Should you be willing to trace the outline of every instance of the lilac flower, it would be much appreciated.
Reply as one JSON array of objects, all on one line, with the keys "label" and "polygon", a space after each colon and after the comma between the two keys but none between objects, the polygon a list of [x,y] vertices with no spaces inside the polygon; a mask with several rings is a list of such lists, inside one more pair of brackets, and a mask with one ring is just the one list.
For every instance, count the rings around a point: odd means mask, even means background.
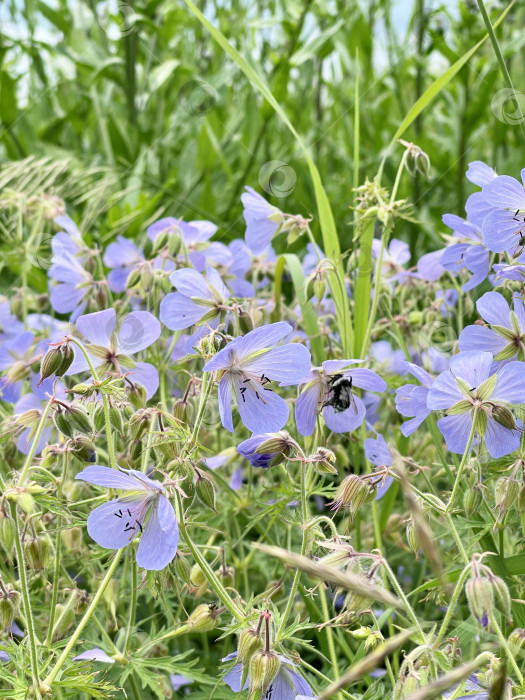
[{"label": "lilac flower", "polygon": [[444,251],[441,249],[424,255],[420,258],[417,264],[417,272],[412,274],[413,277],[427,281],[432,282],[436,281],[444,274],[445,270],[440,261]]},{"label": "lilac flower", "polygon": [[497,175],[496,171],[482,161],[474,161],[468,164],[468,169],[466,173],[467,179],[474,184],[482,188],[498,176]]},{"label": "lilac flower", "polygon": [[513,361],[499,367],[495,373],[492,353],[480,351],[464,351],[452,357],[450,361],[450,369],[440,374],[429,389],[426,405],[432,410],[444,410],[448,413],[438,421],[438,426],[444,437],[449,451],[461,454],[466,449],[473,422],[473,416],[477,410],[475,429],[476,433],[485,440],[486,449],[493,458],[498,458],[518,449],[521,437],[521,429],[516,424],[510,410],[511,406],[522,401],[525,390],[525,363]]},{"label": "lilac flower", "polygon": [[465,328],[461,333],[459,339],[459,347],[461,351],[472,350],[480,350],[492,353],[497,361],[515,358],[525,360],[525,310],[521,296],[517,292],[513,296],[514,311],[510,310],[509,305],[505,298],[499,292],[486,292],[476,303],[477,311],[489,325],[472,325]]},{"label": "lilac flower", "polygon": [[[15,416],[20,415],[29,411],[36,411],[38,415],[35,419],[35,423],[25,428],[18,434],[17,441],[17,446],[20,452],[24,454],[28,454],[34,441],[34,433],[35,427],[39,421],[50,395],[54,395],[58,399],[63,401],[67,398],[65,388],[61,382],[56,382],[55,378],[51,377],[47,378],[38,386],[39,375],[32,373],[30,380],[31,392],[26,393],[15,403],[13,411]],[[50,440],[54,429],[54,423],[50,417],[44,426],[38,443],[35,450],[35,455],[39,455]]]},{"label": "lilac flower", "polygon": [[109,244],[106,249],[103,258],[104,263],[107,267],[112,268],[108,275],[108,285],[111,290],[116,293],[120,293],[125,292],[128,278],[132,271],[140,267],[145,261],[142,251],[131,241],[119,235],[116,241]]},{"label": "lilac flower", "polygon": [[405,371],[413,376],[419,381],[421,385],[411,384],[407,384],[400,387],[396,390],[396,409],[403,416],[412,418],[401,425],[401,432],[406,437],[412,434],[424,421],[430,414],[431,410],[427,406],[427,402],[428,392],[433,383],[433,379],[424,369],[413,363],[405,362]]},{"label": "lilac flower", "polygon": [[[305,696],[309,698],[313,698],[313,692],[307,681],[295,670],[296,665],[285,657],[279,654],[279,659],[281,663],[279,671],[267,689],[265,696],[266,700],[295,700],[298,695]],[[231,670],[227,672],[223,679],[233,692],[239,693],[249,687],[251,681],[249,672],[243,688],[241,688],[241,684],[243,669],[243,663],[236,663]],[[230,661],[237,657],[237,652],[233,652],[221,660],[225,662]]]},{"label": "lilac flower", "polygon": [[174,691],[178,691],[182,687],[193,684],[193,680],[181,674],[170,674],[170,680],[172,687]]},{"label": "lilac flower", "polygon": [[317,246],[310,242],[306,246],[307,252],[304,257],[302,262],[303,272],[305,277],[306,277],[313,272],[319,264],[320,260],[326,259],[323,251]]},{"label": "lilac flower", "polygon": [[24,326],[22,322],[17,320],[16,316],[11,313],[9,301],[0,301],[0,342],[11,339],[18,335],[24,331]]},{"label": "lilac flower", "polygon": [[[135,362],[129,357],[145,349],[157,340],[161,332],[160,322],[148,311],[134,311],[121,320],[118,334],[116,328],[116,314],[113,308],[81,316],[77,319],[76,326],[90,345],[85,346],[95,367],[102,366],[104,371],[125,372],[130,383],[138,383],[146,389],[148,400],[156,392],[159,383],[158,372],[153,365],[143,362]],[[72,364],[66,374],[71,375],[87,370],[89,366],[83,354],[77,350]]]},{"label": "lilac flower", "polygon": [[227,285],[235,297],[240,298],[251,298],[255,296],[255,290],[252,283],[245,279],[245,275],[250,269],[252,265],[252,256],[248,247],[244,241],[240,239],[235,239],[229,244],[229,248],[232,254],[233,260],[227,271],[227,275],[225,279]]},{"label": "lilac flower", "polygon": [[162,233],[179,236],[184,250],[177,258],[182,262],[189,262],[199,272],[203,272],[210,263],[227,266],[233,262],[233,256],[227,246],[220,242],[210,242],[209,239],[217,232],[217,226],[208,221],[196,221],[186,222],[181,219],[178,220],[172,217],[168,217],[159,220],[147,228],[147,236],[154,241]]},{"label": "lilac flower", "polygon": [[274,382],[280,382],[282,386],[296,383],[310,370],[310,354],[305,346],[295,343],[290,343],[275,347],[277,343],[290,334],[293,328],[287,323],[280,322],[254,329],[244,336],[236,338],[206,363],[204,371],[217,371],[219,379],[218,397],[220,414],[223,426],[233,433],[233,424],[231,404],[234,397],[238,407],[241,420],[248,429],[256,434],[279,431],[288,420],[289,409],[285,400],[273,392],[270,385]]},{"label": "lilac flower", "polygon": [[[406,274],[404,266],[410,259],[410,250],[408,244],[395,238],[390,241],[389,247],[383,251],[381,270],[381,275],[393,282],[402,280]],[[378,239],[373,239],[372,244],[372,254],[374,258],[379,259],[381,247],[381,241]]]},{"label": "lilac flower", "polygon": [[353,387],[379,392],[385,391],[387,386],[384,380],[371,370],[363,368],[348,368],[362,360],[329,360],[322,363],[322,367],[313,369],[300,383],[305,385],[296,402],[295,413],[297,428],[300,434],[309,436],[313,433],[318,412],[322,410],[325,422],[329,429],[337,433],[354,430],[362,424],[366,414],[366,408],[361,398],[353,394]]},{"label": "lilac flower", "polygon": [[0,372],[7,372],[4,376],[0,378],[0,395],[3,400],[10,403],[14,403],[20,398],[24,376],[29,373],[29,366],[35,361],[33,349],[34,335],[29,331],[24,331],[18,335],[4,342],[0,347]]},{"label": "lilac flower", "polygon": [[478,226],[455,215],[445,214],[442,218],[444,224],[454,231],[454,239],[460,241],[447,247],[443,253],[440,263],[446,270],[455,273],[465,269],[472,273],[471,279],[463,285],[463,290],[468,291],[477,286],[486,279],[489,271],[489,251],[483,244],[481,231]]},{"label": "lilac flower", "polygon": [[489,691],[482,686],[476,675],[471,675],[466,681],[463,689],[466,694],[456,695],[459,685],[453,686],[450,690],[443,693],[443,698],[446,700],[489,700],[490,696]]},{"label": "lilac flower", "polygon": [[112,664],[116,661],[101,649],[96,647],[94,648],[83,652],[72,659],[74,661],[93,661]]},{"label": "lilac flower", "polygon": [[[483,188],[483,194],[489,204],[495,209],[487,215],[483,222],[483,241],[489,250],[499,253],[504,252],[517,256],[523,252],[525,247],[525,190],[521,183],[509,176],[497,176]],[[525,177],[525,168],[521,174],[523,180]]]},{"label": "lilac flower", "polygon": [[257,255],[263,252],[270,244],[272,239],[281,227],[284,221],[284,215],[278,208],[271,205],[260,195],[253,188],[246,186],[246,192],[241,195],[241,200],[244,207],[243,213],[247,226],[245,236],[246,243],[253,253]]},{"label": "lilac flower", "polygon": [[515,281],[522,283],[525,279],[525,264],[518,264],[525,261],[525,255],[521,255],[516,264],[499,263],[493,265],[494,275],[489,279],[494,286],[498,286],[502,284],[507,280]]},{"label": "lilac flower", "polygon": [[[393,462],[393,457],[386,441],[382,435],[376,434],[376,438],[366,438],[364,443],[365,457],[375,466],[390,466]],[[377,488],[376,501],[381,499],[389,489],[393,482],[393,476],[387,475]]]},{"label": "lilac flower", "polygon": [[440,311],[445,318],[450,318],[452,315],[451,309],[455,306],[458,300],[458,291],[452,288],[445,289],[438,289],[436,292],[436,300],[441,299],[444,301],[440,305]]},{"label": "lilac flower", "polygon": [[103,466],[93,465],[83,470],[76,478],[105,488],[125,490],[122,495],[103,504],[91,512],[87,520],[88,533],[97,544],[106,549],[121,549],[130,543],[137,535],[141,535],[136,557],[137,563],[140,567],[150,570],[161,570],[170,563],[176,554],[179,535],[175,513],[161,485],[137,470],[122,470],[118,471]]},{"label": "lilac flower", "polygon": [[385,340],[375,341],[372,345],[371,353],[377,363],[381,365],[381,370],[394,374],[400,374],[405,366],[403,364],[405,356],[403,351],[399,348],[393,349],[389,341]]},{"label": "lilac flower", "polygon": [[208,267],[206,271],[207,278],[190,268],[177,270],[171,274],[170,279],[178,291],[166,295],[160,305],[160,320],[171,330],[184,330],[199,322],[208,321],[219,317],[224,313],[226,305],[230,297],[230,292],[215,269]]},{"label": "lilac flower", "polygon": [[[465,208],[467,213],[467,219],[474,224],[481,228],[484,220],[488,214],[494,211],[494,207],[488,202],[484,190],[473,193],[467,200]],[[497,173],[490,167],[481,161],[475,161],[470,163],[467,171],[466,176],[473,184],[483,188],[491,182],[497,177]]]}]

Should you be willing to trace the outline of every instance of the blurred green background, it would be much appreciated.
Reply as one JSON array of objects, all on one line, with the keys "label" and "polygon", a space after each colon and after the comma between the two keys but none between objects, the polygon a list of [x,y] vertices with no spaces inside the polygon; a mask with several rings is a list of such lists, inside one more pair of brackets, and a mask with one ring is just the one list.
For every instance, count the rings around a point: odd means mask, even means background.
[{"label": "blurred green background", "polygon": [[[181,0],[76,1],[68,0],[5,0],[0,6],[0,188],[64,196],[70,213],[86,231],[95,226],[104,241],[119,233],[133,236],[162,214],[215,221],[224,240],[245,233],[239,194],[248,183],[286,212],[315,215],[314,195],[303,156],[284,125]],[[353,185],[375,175],[387,144],[419,95],[486,34],[475,0],[441,4],[423,0],[371,0],[363,1],[335,0],[271,1],[201,0],[196,5],[263,77],[312,152],[331,201],[343,249],[351,247]],[[407,223],[394,234],[412,242],[414,256],[438,246],[441,214],[447,211],[462,214],[465,198],[472,189],[464,175],[469,160],[484,159],[501,171],[517,176],[524,162],[522,155],[523,135],[516,115],[523,85],[524,6],[517,2],[496,31],[517,92],[511,99],[500,92],[507,88],[488,40],[404,134],[429,154],[432,165],[430,179],[404,177],[400,193],[414,203],[418,224]],[[382,184],[391,188],[401,153],[401,145],[387,159]],[[495,2],[487,4],[493,22],[507,5]],[[360,132],[355,134],[356,94],[359,98]]]}]

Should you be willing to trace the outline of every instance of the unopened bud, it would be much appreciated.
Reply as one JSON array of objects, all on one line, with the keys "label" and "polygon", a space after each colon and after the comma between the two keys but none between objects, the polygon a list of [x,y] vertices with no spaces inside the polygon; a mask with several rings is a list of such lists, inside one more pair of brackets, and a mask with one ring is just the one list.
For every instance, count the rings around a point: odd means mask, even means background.
[{"label": "unopened bud", "polygon": [[215,626],[215,621],[218,614],[214,605],[206,604],[201,604],[195,609],[189,617],[188,621],[191,626],[192,631],[205,632],[213,630]]},{"label": "unopened bud", "polygon": [[518,501],[520,493],[520,487],[518,481],[511,477],[500,477],[497,481],[495,487],[495,499],[498,510],[506,512],[512,508]]},{"label": "unopened bud", "polygon": [[212,482],[210,478],[199,470],[197,474],[197,478],[195,487],[196,489],[196,494],[203,504],[213,510],[215,510],[215,490]]},{"label": "unopened bud", "polygon": [[237,313],[238,314],[239,326],[240,330],[244,335],[254,329],[253,321],[250,315],[245,311],[239,309]]},{"label": "unopened bud", "polygon": [[35,503],[33,496],[26,490],[19,493],[17,497],[17,502],[21,510],[28,515],[32,513],[34,509]]},{"label": "unopened bud", "polygon": [[342,507],[349,511],[352,518],[364,504],[373,500],[377,493],[377,488],[368,480],[354,474],[351,474],[343,479],[336,492],[334,500],[331,505],[333,510],[337,511]]},{"label": "unopened bud", "polygon": [[483,501],[483,485],[476,483],[467,488],[464,494],[463,503],[467,515],[471,515],[477,512]]},{"label": "unopened bud", "polygon": [[71,604],[57,604],[55,608],[55,624],[53,634],[54,639],[57,640],[63,638],[74,623],[75,619],[75,614]]},{"label": "unopened bud", "polygon": [[127,392],[129,400],[135,409],[140,409],[145,406],[147,393],[145,388],[138,384],[134,383],[133,386],[128,388]]},{"label": "unopened bud", "polygon": [[224,587],[228,588],[233,587],[235,580],[235,570],[231,567],[221,567],[216,573]]},{"label": "unopened bud", "polygon": [[130,289],[137,285],[141,279],[141,272],[139,268],[134,268],[129,274],[126,281],[126,289]]},{"label": "unopened bud", "polygon": [[41,364],[41,375],[37,386],[40,386],[44,380],[55,375],[62,362],[62,356],[61,349],[57,347],[58,348],[51,348],[45,355]]},{"label": "unopened bud", "polygon": [[2,510],[0,510],[0,543],[9,556],[11,553],[14,545],[16,532],[14,523],[11,517],[10,517]]},{"label": "unopened bud", "polygon": [[238,647],[237,662],[246,665],[250,660],[252,656],[262,645],[262,639],[255,629],[244,629],[239,636]]},{"label": "unopened bud", "polygon": [[194,564],[191,568],[190,573],[190,581],[193,587],[199,587],[203,585],[207,580],[205,575],[201,568],[198,564]]},{"label": "unopened bud", "polygon": [[258,650],[253,653],[249,663],[250,683],[249,696],[259,695],[264,696],[268,687],[279,672],[281,663],[277,654],[270,650]]},{"label": "unopened bud", "polygon": [[511,651],[517,656],[522,656],[525,648],[525,629],[521,628],[516,628],[510,633],[508,640]]},{"label": "unopened bud", "polygon": [[337,470],[334,465],[336,461],[336,457],[334,453],[326,448],[320,446],[315,453],[309,457],[309,461],[312,461],[316,472],[320,474],[336,474]]},{"label": "unopened bud", "polygon": [[51,547],[49,539],[47,536],[41,537],[37,536],[30,539],[26,542],[24,550],[25,552],[25,556],[30,567],[34,570],[44,570],[48,565]]},{"label": "unopened bud", "polygon": [[514,417],[511,411],[505,406],[497,405],[492,409],[491,416],[496,422],[509,430],[515,430],[517,426],[516,425]]},{"label": "unopened bud", "polygon": [[174,562],[175,571],[179,579],[188,585],[191,583],[191,568],[188,561],[187,557],[182,555],[178,551],[177,553]]},{"label": "unopened bud", "polygon": [[116,406],[111,405],[109,409],[109,416],[111,424],[119,434],[122,434],[124,429],[122,413]]},{"label": "unopened bud", "polygon": [[61,363],[60,364],[54,373],[58,377],[62,377],[72,365],[75,356],[75,352],[69,343],[60,346]]},{"label": "unopened bud", "polygon": [[9,627],[18,613],[20,602],[20,593],[14,589],[11,584],[3,585],[0,590],[0,629],[4,630]]},{"label": "unopened bud", "polygon": [[471,614],[480,622],[483,627],[487,627],[491,615],[494,609],[494,589],[489,579],[479,574],[476,570],[474,574],[468,581],[466,587],[467,600]]},{"label": "unopened bud", "polygon": [[96,449],[92,440],[83,435],[78,436],[70,442],[74,454],[76,458],[83,462],[94,462],[95,460]]},{"label": "unopened bud", "polygon": [[68,551],[72,551],[76,552],[80,551],[82,542],[82,529],[79,527],[71,527],[62,530],[60,534],[64,546]]}]

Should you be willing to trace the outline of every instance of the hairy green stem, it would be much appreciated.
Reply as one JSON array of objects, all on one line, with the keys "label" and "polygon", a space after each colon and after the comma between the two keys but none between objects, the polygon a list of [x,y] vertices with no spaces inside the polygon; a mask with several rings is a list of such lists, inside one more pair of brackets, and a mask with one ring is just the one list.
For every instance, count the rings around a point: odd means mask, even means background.
[{"label": "hairy green stem", "polygon": [[450,498],[446,506],[446,512],[449,512],[453,506],[456,498],[463,471],[467,461],[475,433],[478,410],[476,407],[473,411],[472,424],[467,444],[457,471],[456,478]]},{"label": "hairy green stem", "polygon": [[495,619],[494,615],[490,615],[490,622],[491,626],[495,629],[497,635],[500,643],[518,679],[521,686],[523,686],[523,676],[518,666],[514,655],[510,649],[506,639],[501,630],[499,625]]},{"label": "hairy green stem", "polygon": [[87,610],[75,630],[59,658],[48,675],[43,682],[43,685],[51,688],[60,670],[64,664],[70,652],[80,636],[89,620],[96,609],[121,559],[124,550],[120,549],[115,552],[114,558]]},{"label": "hairy green stem", "polygon": [[129,651],[131,642],[131,634],[135,619],[137,600],[138,583],[137,576],[137,564],[135,558],[133,558],[131,569],[132,574],[131,577],[131,596],[129,612],[128,623],[126,630],[126,633],[123,645],[123,656],[126,657]]},{"label": "hairy green stem", "polygon": [[17,558],[24,613],[26,620],[27,631],[29,642],[29,650],[32,676],[34,688],[38,698],[40,698],[39,683],[39,675],[38,658],[36,644],[36,635],[29,591],[25,558],[18,524],[16,502],[10,502],[10,509],[15,531],[15,546]]},{"label": "hairy green stem", "polygon": [[26,477],[36,450],[39,441],[47,418],[53,402],[53,400],[49,399],[40,419],[31,447],[28,453],[18,481],[18,486],[22,485]]},{"label": "hairy green stem", "polygon": [[[49,648],[52,642],[57,601],[58,597],[58,584],[60,575],[62,540],[61,534],[62,526],[62,514],[58,512],[57,517],[56,528],[57,532],[55,548],[53,583],[52,596],[50,610],[50,617],[47,637],[44,645]],[[61,477],[57,486],[57,501],[61,503],[63,486],[67,474],[68,452],[64,452],[63,459],[63,467]]]},{"label": "hairy green stem", "polygon": [[443,621],[434,643],[434,648],[437,649],[445,634],[453,614],[455,606],[463,588],[466,579],[471,569],[470,562],[461,573],[451,598]]}]

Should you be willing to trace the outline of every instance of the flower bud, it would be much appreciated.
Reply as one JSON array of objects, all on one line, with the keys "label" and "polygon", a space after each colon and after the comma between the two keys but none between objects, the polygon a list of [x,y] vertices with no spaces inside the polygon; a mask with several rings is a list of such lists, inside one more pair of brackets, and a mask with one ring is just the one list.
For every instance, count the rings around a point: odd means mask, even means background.
[{"label": "flower bud", "polygon": [[[160,232],[153,242],[152,252],[156,253],[167,245],[169,239],[172,238],[177,239],[179,235],[173,234],[170,236],[168,229]],[[176,254],[177,250],[174,254]]]},{"label": "flower bud", "polygon": [[205,575],[200,566],[196,563],[191,567],[190,574],[190,580],[191,584],[195,587],[199,587],[203,585],[207,580]]},{"label": "flower bud", "polygon": [[[185,584],[190,585],[191,581],[191,568],[188,561],[187,557],[182,555],[178,551],[177,553],[174,562],[175,571],[179,579],[183,581]],[[200,566],[199,569],[200,572]]]},{"label": "flower bud", "polygon": [[58,640],[63,638],[74,623],[75,619],[75,614],[71,604],[67,603],[68,604],[57,604],[55,608],[55,623],[53,633],[54,640]]},{"label": "flower bud", "polygon": [[70,441],[71,446],[75,457],[83,462],[95,462],[96,449],[92,440],[83,435],[81,435]]},{"label": "flower bud", "polygon": [[133,439],[137,441],[141,439],[148,430],[151,419],[151,414],[147,409],[139,408],[131,417],[129,421],[130,432]]},{"label": "flower bud", "polygon": [[228,588],[233,587],[235,580],[235,570],[231,567],[221,567],[216,573],[224,587]]},{"label": "flower bud", "polygon": [[522,656],[525,648],[525,629],[521,628],[515,628],[511,633],[508,639],[509,644],[510,648],[514,655],[518,656]]},{"label": "flower bud", "polygon": [[315,453],[309,457],[309,461],[312,461],[316,472],[323,475],[326,474],[336,474],[337,470],[334,465],[336,461],[336,457],[334,453],[326,448],[320,446]]},{"label": "flower bud", "polygon": [[479,567],[475,567],[474,574],[468,581],[466,587],[467,600],[471,614],[480,622],[483,627],[487,627],[489,619],[493,612],[494,608],[494,589],[489,579],[479,574]]},{"label": "flower bud", "polygon": [[29,368],[25,361],[21,360],[18,360],[11,366],[7,373],[7,379],[9,383],[15,383],[24,379],[29,373]]},{"label": "flower bud", "polygon": [[520,493],[520,487],[518,481],[512,477],[500,477],[497,481],[495,487],[495,494],[496,508],[501,512],[506,512],[512,508],[518,501]]},{"label": "flower bud", "polygon": [[103,431],[105,426],[105,418],[103,406],[99,403],[92,412],[92,418],[95,432],[99,433]]},{"label": "flower bud", "polygon": [[0,543],[9,556],[11,554],[14,544],[16,531],[15,529],[15,525],[11,517],[9,517],[3,509],[0,509]]},{"label": "flower bud", "polygon": [[110,422],[113,428],[120,434],[122,434],[124,430],[123,420],[122,413],[116,406],[111,405],[109,409],[109,414]]},{"label": "flower bud", "polygon": [[497,423],[510,430],[515,430],[517,426],[516,425],[514,417],[510,410],[504,406],[498,405],[493,407],[491,414],[491,416]]},{"label": "flower bud", "polygon": [[65,343],[64,345],[61,345],[59,349],[61,358],[61,362],[60,364],[54,373],[57,377],[62,377],[72,365],[75,356],[75,352],[69,343]]},{"label": "flower bud", "polygon": [[62,542],[66,550],[76,552],[80,551],[82,543],[82,529],[79,527],[71,527],[62,530],[60,534],[61,536]]},{"label": "flower bud", "polygon": [[237,313],[239,322],[239,327],[242,334],[245,334],[253,330],[254,324],[253,326],[253,321],[250,315],[245,311],[239,309]]},{"label": "flower bud", "polygon": [[326,281],[318,279],[314,281],[313,289],[314,287],[314,294],[319,303],[322,301],[325,295],[326,291]]},{"label": "flower bud", "polygon": [[34,570],[44,570],[48,565],[51,547],[49,539],[46,535],[42,537],[38,536],[30,539],[26,542],[24,550],[27,561],[30,567]]},{"label": "flower bud", "polygon": [[249,697],[256,695],[264,696],[268,687],[279,672],[281,663],[277,654],[270,650],[258,650],[253,653],[250,660],[249,667],[250,680]]},{"label": "flower bud", "polygon": [[496,576],[489,572],[488,578],[494,590],[496,608],[501,612],[509,619],[511,618],[511,600],[509,591],[506,583],[500,576]]},{"label": "flower bud", "polygon": [[28,515],[32,513],[34,509],[35,502],[33,496],[26,490],[19,492],[16,500],[21,510]]},{"label": "flower bud", "polygon": [[192,631],[205,632],[213,630],[215,626],[215,620],[217,616],[217,612],[215,606],[212,604],[201,604],[195,609],[189,617],[188,622],[191,625]]},{"label": "flower bud", "polygon": [[41,364],[41,374],[40,379],[36,386],[40,386],[44,380],[55,375],[61,364],[63,359],[62,356],[61,348],[57,347],[55,348],[51,348],[45,355]]},{"label": "flower bud", "polygon": [[142,289],[146,292],[151,288],[154,282],[154,273],[150,263],[145,263],[141,266],[140,275],[140,280]]},{"label": "flower bud", "polygon": [[338,511],[342,507],[349,511],[352,519],[358,511],[364,504],[373,500],[377,493],[377,489],[370,481],[355,474],[351,474],[343,479],[336,492],[334,500],[330,505],[332,505],[332,510]]},{"label": "flower bud", "polygon": [[212,482],[210,478],[198,469],[197,473],[197,477],[195,489],[196,489],[196,494],[203,504],[213,510],[215,510],[215,490]]},{"label": "flower bud", "polygon": [[93,430],[89,417],[84,409],[77,406],[69,406],[66,412],[67,417],[73,426],[74,429],[80,433],[85,434],[91,434]]},{"label": "flower bud", "polygon": [[141,272],[138,267],[131,270],[127,278],[126,283],[126,289],[130,289],[134,287],[138,284],[141,279]]},{"label": "flower bud", "polygon": [[477,512],[483,501],[483,485],[476,483],[467,488],[464,494],[463,503],[466,512],[469,516]]},{"label": "flower bud", "polygon": [[147,393],[145,387],[135,383],[127,389],[128,398],[130,402],[137,411],[145,406]]},{"label": "flower bud", "polygon": [[0,591],[0,629],[4,630],[10,626],[16,616],[17,616],[20,604],[20,593],[14,589],[11,584],[4,585],[2,584]]},{"label": "flower bud", "polygon": [[255,629],[244,629],[239,636],[237,662],[245,665],[248,664],[253,654],[262,647],[262,639]]}]

